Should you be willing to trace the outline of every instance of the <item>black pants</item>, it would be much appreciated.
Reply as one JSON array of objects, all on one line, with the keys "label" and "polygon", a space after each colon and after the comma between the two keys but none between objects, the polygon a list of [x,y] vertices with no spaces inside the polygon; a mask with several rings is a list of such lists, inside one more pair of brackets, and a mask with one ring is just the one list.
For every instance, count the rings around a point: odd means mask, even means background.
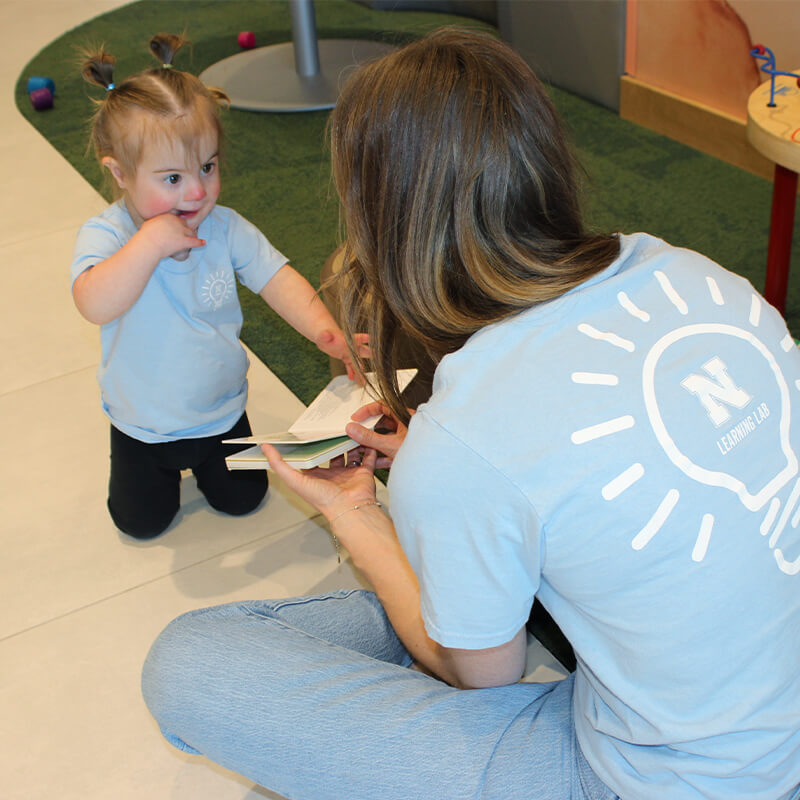
[{"label": "black pants", "polygon": [[260,504],[267,491],[268,481],[266,470],[227,471],[224,457],[237,451],[237,447],[220,443],[223,439],[249,436],[252,430],[244,413],[230,431],[215,436],[151,444],[145,443],[128,436],[111,425],[111,465],[109,485],[108,508],[114,522],[122,532],[139,539],[149,539],[165,531],[179,510],[181,470],[191,469],[196,478],[198,487],[212,507],[221,512],[233,515],[242,515],[252,511]]}]

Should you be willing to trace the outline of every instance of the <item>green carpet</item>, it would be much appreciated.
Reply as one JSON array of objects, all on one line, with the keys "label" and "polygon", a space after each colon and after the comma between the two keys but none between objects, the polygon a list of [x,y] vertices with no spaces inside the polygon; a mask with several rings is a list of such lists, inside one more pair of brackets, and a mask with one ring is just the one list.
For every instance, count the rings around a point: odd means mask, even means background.
[{"label": "green carpet", "polygon": [[[598,228],[629,232],[645,230],[676,244],[696,249],[751,280],[758,290],[763,289],[770,209],[771,183],[620,119],[616,114],[554,88],[553,96],[570,129],[587,172],[587,202],[591,223]],[[194,50],[178,55],[177,66],[198,73],[221,58],[239,52],[236,37],[241,30],[254,30],[259,46],[291,40],[290,16],[286,0],[139,0],[71,30],[44,49],[22,70],[15,97],[22,113],[90,183],[110,197],[99,168],[86,150],[89,98],[103,92],[82,82],[75,66],[75,47],[103,42],[118,59],[117,77],[125,76],[152,63],[145,43],[154,32],[187,32]],[[330,181],[323,133],[328,112],[292,114],[259,114],[231,110],[225,113],[228,146],[221,201],[254,222],[315,286],[323,263],[337,243],[338,213]],[[244,290],[241,295],[245,318],[242,339],[306,404],[329,379],[327,358],[275,316],[259,298]],[[400,43],[441,25],[455,23],[488,28],[477,21],[428,12],[374,11],[348,0],[318,0],[315,6],[319,38],[368,38]],[[57,85],[54,109],[34,112],[24,88],[30,75],[51,76]],[[795,280],[790,286],[786,316],[796,335],[800,335],[800,288]]]}]

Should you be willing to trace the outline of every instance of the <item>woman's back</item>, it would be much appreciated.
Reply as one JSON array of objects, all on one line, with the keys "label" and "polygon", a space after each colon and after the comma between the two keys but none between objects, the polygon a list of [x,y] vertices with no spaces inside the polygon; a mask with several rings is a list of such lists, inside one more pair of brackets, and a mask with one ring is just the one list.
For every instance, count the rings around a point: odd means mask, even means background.
[{"label": "woman's back", "polygon": [[620,260],[567,296],[484,330],[439,365],[431,401],[421,408],[392,470],[392,512],[402,542],[421,580],[423,617],[437,640],[451,647],[492,647],[523,623],[534,591],[573,643],[578,660],[575,690],[576,729],[581,748],[597,774],[622,797],[645,797],[657,785],[663,798],[718,797],[779,798],[800,781],[800,687],[796,679],[800,632],[800,536],[793,524],[800,487],[796,453],[800,448],[796,398],[800,382],[800,356],[780,317],[746,283],[700,256],[641,235],[624,238]]}]

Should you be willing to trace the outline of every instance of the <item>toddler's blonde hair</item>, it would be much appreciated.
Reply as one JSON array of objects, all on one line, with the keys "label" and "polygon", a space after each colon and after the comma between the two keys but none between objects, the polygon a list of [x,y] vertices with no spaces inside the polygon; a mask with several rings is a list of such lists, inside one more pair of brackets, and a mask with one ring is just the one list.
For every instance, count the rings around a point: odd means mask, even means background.
[{"label": "toddler's blonde hair", "polygon": [[198,150],[205,134],[217,134],[221,156],[223,133],[219,107],[229,105],[228,97],[221,90],[205,86],[195,75],[171,67],[177,52],[190,42],[182,36],[160,33],[150,40],[149,47],[160,66],[144,70],[116,84],[114,77],[115,58],[102,46],[94,50],[85,50],[81,56],[81,72],[86,81],[107,89],[105,97],[97,101],[97,107],[91,121],[90,145],[99,161],[109,156],[115,159],[125,174],[134,175],[142,157],[144,146],[150,142],[181,143],[187,155],[193,155],[199,163],[209,155]]}]

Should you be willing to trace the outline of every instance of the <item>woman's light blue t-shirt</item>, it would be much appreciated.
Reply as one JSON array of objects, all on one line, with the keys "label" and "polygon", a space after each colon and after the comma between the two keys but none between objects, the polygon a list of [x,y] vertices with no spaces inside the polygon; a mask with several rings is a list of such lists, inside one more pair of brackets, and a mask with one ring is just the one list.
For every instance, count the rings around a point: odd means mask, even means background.
[{"label": "woman's light blue t-shirt", "polygon": [[574,645],[578,661],[573,709],[580,746],[596,774],[625,800],[736,798],[776,800],[800,784],[800,474],[800,355],[781,317],[745,281],[699,255],[641,234],[622,237],[618,261],[567,295],[481,331],[438,365],[431,401],[420,407],[390,474],[392,514],[404,548],[420,580],[424,622],[431,637],[448,647],[480,649],[505,643],[524,625],[536,594]]}]

